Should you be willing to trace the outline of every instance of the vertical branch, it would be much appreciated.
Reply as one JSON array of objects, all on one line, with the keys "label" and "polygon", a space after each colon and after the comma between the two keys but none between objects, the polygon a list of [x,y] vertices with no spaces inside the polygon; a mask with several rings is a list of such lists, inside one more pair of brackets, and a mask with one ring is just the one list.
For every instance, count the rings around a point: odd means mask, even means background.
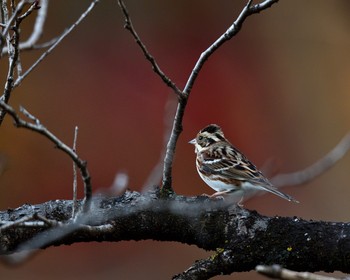
[{"label": "vertical branch", "polygon": [[[77,171],[76,164],[73,160],[73,203],[72,216],[73,220],[75,216],[77,211]],[[73,144],[73,152],[76,153],[76,147],[78,132],[78,127],[76,126],[75,128]]]},{"label": "vertical branch", "polygon": [[178,105],[176,111],[171,132],[166,149],[166,153],[165,154],[163,172],[162,191],[168,193],[168,192],[173,193],[172,184],[172,168],[177,141],[183,129],[182,125],[183,119],[184,114],[187,103],[188,97],[179,97]]}]

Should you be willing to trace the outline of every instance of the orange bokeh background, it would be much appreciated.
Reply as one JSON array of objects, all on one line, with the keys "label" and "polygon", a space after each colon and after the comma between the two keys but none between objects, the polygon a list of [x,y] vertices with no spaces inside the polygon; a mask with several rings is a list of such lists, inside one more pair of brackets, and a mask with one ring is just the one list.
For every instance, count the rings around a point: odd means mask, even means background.
[{"label": "orange bokeh background", "polygon": [[[270,9],[247,19],[240,33],[216,52],[206,63],[193,88],[184,118],[184,130],[178,142],[173,171],[174,188],[178,194],[195,195],[212,192],[200,179],[195,169],[193,146],[187,144],[201,128],[210,123],[221,125],[227,137],[255,163],[261,167],[268,159],[274,159],[278,172],[290,172],[306,167],[327,153],[350,130],[350,59],[348,54],[350,43],[350,6],[348,1],[295,0],[281,1]],[[78,153],[87,161],[92,177],[94,191],[111,186],[116,172],[125,171],[130,176],[129,189],[140,190],[160,156],[163,141],[165,108],[169,98],[176,98],[153,72],[129,33],[123,29],[123,19],[116,1],[101,1],[95,9],[13,93],[10,104],[16,108],[21,105],[41,120],[43,124],[66,143],[71,145],[75,126],[79,126]],[[14,268],[0,265],[0,275],[5,279],[157,279],[167,279],[189,267],[194,260],[207,257],[212,254],[192,246],[168,242],[143,241],[139,242],[100,243],[77,244],[44,250],[26,263]],[[163,70],[179,87],[183,87],[198,57],[235,19],[246,1],[182,1],[130,1],[126,2],[137,31]],[[8,117],[0,130],[0,154],[6,157],[6,169],[0,177],[0,209],[14,208],[26,203],[40,203],[48,200],[72,198],[72,163],[66,155],[54,148],[52,144],[40,135],[14,127]],[[245,207],[270,215],[298,216],[307,219],[342,221],[349,221],[349,171],[350,157],[346,156],[334,168],[307,185],[283,189],[300,201],[298,206],[271,195],[257,197],[245,203]],[[42,42],[58,35],[75,20],[88,5],[90,1],[52,1]],[[40,50],[22,53],[22,62],[25,69],[40,55]],[[266,279],[253,272],[214,278],[219,279]],[[1,84],[7,71],[6,57],[1,60]],[[23,31],[29,35],[30,27]]]}]

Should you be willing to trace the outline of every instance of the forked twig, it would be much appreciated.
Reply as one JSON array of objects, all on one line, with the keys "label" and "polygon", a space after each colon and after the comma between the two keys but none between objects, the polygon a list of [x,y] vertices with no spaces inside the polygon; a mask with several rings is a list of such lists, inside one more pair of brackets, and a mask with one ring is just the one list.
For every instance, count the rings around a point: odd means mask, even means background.
[{"label": "forked twig", "polygon": [[89,172],[87,168],[87,162],[81,159],[74,150],[65,144],[44,126],[40,123],[39,119],[36,118],[23,108],[21,108],[21,112],[29,119],[33,122],[28,122],[21,119],[13,108],[4,102],[0,101],[0,108],[6,111],[6,113],[10,115],[14,121],[16,126],[20,128],[25,128],[36,132],[44,136],[57,146],[57,148],[61,150],[69,156],[77,166],[79,168],[84,184],[84,193],[85,197],[84,204],[84,210],[87,210],[91,201],[92,195],[92,191],[91,180]]},{"label": "forked twig", "polygon": [[236,20],[208,49],[201,54],[192,71],[185,86],[183,91],[179,90],[176,86],[175,90],[173,84],[169,83],[170,79],[161,71],[153,56],[148,51],[137,34],[131,22],[129,14],[122,0],[118,0],[118,3],[121,8],[125,18],[126,26],[125,24],[126,29],[130,31],[146,57],[151,63],[155,72],[157,73],[168,86],[172,87],[175,92],[179,97],[179,101],[174,119],[170,136],[167,144],[166,153],[164,159],[162,191],[173,193],[172,184],[172,167],[177,141],[182,131],[182,125],[184,113],[191,90],[202,67],[209,57],[222,45],[238,33],[243,23],[248,16],[258,13],[270,7],[279,0],[266,0],[258,4],[252,5],[252,0],[249,0]]}]

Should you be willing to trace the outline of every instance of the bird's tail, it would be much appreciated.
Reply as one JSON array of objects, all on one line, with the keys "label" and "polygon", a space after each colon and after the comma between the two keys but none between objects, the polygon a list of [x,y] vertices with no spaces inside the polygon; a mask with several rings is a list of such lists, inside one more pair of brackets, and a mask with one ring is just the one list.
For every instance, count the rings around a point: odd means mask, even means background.
[{"label": "bird's tail", "polygon": [[291,196],[279,191],[275,188],[272,186],[262,186],[262,190],[263,189],[278,196],[287,200],[295,203],[299,203],[299,201],[295,199]]}]

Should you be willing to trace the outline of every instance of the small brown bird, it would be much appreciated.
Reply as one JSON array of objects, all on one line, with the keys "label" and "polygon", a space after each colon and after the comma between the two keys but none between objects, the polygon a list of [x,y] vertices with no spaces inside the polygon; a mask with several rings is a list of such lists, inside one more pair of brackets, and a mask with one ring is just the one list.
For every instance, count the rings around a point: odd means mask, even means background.
[{"label": "small brown bird", "polygon": [[279,196],[284,199],[298,203],[294,198],[277,190],[261,172],[249,160],[226,139],[220,127],[214,123],[204,128],[197,134],[196,138],[188,143],[195,145],[196,161],[196,167],[200,176],[206,184],[216,191],[212,197],[233,192],[239,192],[243,199],[244,193],[250,189],[267,191]]}]

